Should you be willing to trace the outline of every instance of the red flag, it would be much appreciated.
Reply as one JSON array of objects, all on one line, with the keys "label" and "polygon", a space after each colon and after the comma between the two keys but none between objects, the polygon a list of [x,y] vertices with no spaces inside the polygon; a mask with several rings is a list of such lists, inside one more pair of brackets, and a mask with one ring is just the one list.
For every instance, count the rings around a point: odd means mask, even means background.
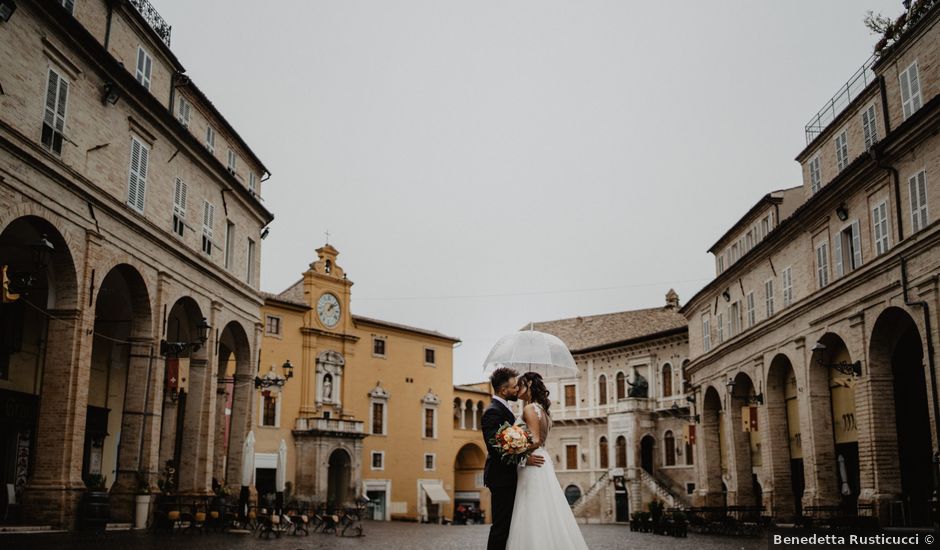
[{"label": "red flag", "polygon": [[751,431],[758,431],[758,408],[755,406],[750,406],[750,427]]},{"label": "red flag", "polygon": [[170,356],[166,360],[166,386],[168,390],[173,391],[179,389],[179,358]]},{"label": "red flag", "polygon": [[696,424],[688,424],[687,427],[687,432],[688,436],[687,437],[689,444],[694,446],[696,442]]}]

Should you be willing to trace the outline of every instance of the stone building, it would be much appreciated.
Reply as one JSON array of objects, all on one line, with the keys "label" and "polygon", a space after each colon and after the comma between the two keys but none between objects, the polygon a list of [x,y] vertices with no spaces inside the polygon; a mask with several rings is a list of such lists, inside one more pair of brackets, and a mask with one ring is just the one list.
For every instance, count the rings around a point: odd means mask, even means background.
[{"label": "stone building", "polygon": [[[268,170],[187,74],[170,47],[170,27],[145,0],[17,0],[11,16],[0,28],[0,198],[0,264],[3,270],[4,296],[0,316],[0,477],[14,489],[27,521],[71,528],[87,481],[103,476],[110,491],[112,522],[132,519],[139,475],[154,485],[167,460],[176,461],[176,489],[200,495],[209,492],[213,478],[230,483],[240,467],[239,447],[252,409],[247,385],[254,372],[261,336],[259,279],[261,231],[274,218],[258,199]],[[228,364],[234,367],[237,389],[219,379]]]},{"label": "stone building", "polygon": [[940,173],[940,63],[940,11],[934,2],[914,2],[888,41],[878,43],[879,50],[806,125],[807,145],[796,157],[803,170],[803,186],[766,195],[711,248],[716,260],[716,277],[681,309],[689,324],[690,375],[698,415],[696,504],[708,505],[764,505],[767,514],[786,519],[810,505],[840,505],[848,513],[873,511],[884,525],[929,525],[938,443],[936,361],[940,229],[931,210],[940,203],[940,187],[930,181]]},{"label": "stone building", "polygon": [[678,313],[679,297],[671,290],[663,307],[533,323],[532,329],[558,336],[572,352],[579,370],[577,377],[545,379],[552,399],[551,414],[554,424],[546,447],[553,459],[559,480],[578,520],[589,523],[627,522],[631,511],[646,511],[651,500],[660,500],[670,507],[688,504],[695,487],[695,454],[690,443],[689,420],[690,414],[683,383],[688,354],[688,337],[686,319]]},{"label": "stone building", "polygon": [[372,519],[405,519],[436,522],[453,514],[455,448],[454,427],[448,415],[454,398],[453,373],[453,348],[460,340],[432,331],[356,315],[351,312],[351,282],[337,261],[338,251],[329,244],[317,249],[318,257],[299,281],[280,294],[267,296],[264,308],[265,330],[260,363],[263,376],[285,378],[280,366],[289,360],[294,366],[294,376],[279,387],[261,388],[255,393],[259,412],[251,422],[256,438],[256,484],[261,495],[273,492],[277,449],[282,439],[288,446],[287,480],[293,484],[293,498],[313,504],[344,505],[361,495],[369,496]]}]

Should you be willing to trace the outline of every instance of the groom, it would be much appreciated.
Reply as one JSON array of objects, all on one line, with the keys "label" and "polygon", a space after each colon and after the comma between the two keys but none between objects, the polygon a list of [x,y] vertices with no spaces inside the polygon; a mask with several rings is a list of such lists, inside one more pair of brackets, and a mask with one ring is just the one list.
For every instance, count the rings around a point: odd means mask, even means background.
[{"label": "groom", "polygon": [[[482,431],[488,453],[484,471],[484,485],[490,489],[492,522],[487,545],[487,550],[504,550],[509,534],[516,491],[517,473],[517,466],[501,461],[499,451],[489,443],[504,422],[515,423],[515,417],[509,406],[508,401],[517,401],[517,372],[511,368],[503,367],[495,370],[491,375],[490,380],[494,393],[490,404],[485,411],[482,418]],[[544,462],[543,457],[530,455],[526,461],[526,465],[541,466]]]}]

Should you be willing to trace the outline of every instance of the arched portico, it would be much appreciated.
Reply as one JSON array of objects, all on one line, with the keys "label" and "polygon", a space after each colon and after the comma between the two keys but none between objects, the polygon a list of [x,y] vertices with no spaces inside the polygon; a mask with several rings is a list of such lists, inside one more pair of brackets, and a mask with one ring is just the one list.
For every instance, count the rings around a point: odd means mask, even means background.
[{"label": "arched portico", "polygon": [[770,478],[769,489],[764,491],[765,504],[772,515],[779,518],[796,517],[801,515],[804,480],[799,394],[795,374],[790,359],[784,353],[779,353],[772,359],[767,375],[764,412],[760,419],[762,432],[766,435],[766,442],[763,448],[763,462],[766,475]]}]

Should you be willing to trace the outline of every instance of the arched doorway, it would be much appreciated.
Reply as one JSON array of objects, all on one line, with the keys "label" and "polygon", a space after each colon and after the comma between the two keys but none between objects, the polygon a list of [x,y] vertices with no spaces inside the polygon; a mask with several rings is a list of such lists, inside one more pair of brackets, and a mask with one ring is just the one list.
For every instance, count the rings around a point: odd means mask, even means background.
[{"label": "arched doorway", "polygon": [[753,478],[754,468],[763,465],[760,453],[761,439],[757,418],[759,411],[758,402],[754,401],[756,390],[750,377],[744,373],[738,373],[733,379],[733,385],[729,382],[729,402],[731,422],[724,427],[730,431],[728,441],[731,445],[728,449],[733,455],[733,484],[735,492],[735,505],[758,506],[762,504],[758,499]]},{"label": "arched doorway", "polygon": [[349,498],[351,460],[348,452],[342,449],[336,449],[329,456],[328,476],[327,505],[330,509],[345,506]]},{"label": "arched doorway", "polygon": [[454,523],[477,523],[489,516],[488,511],[483,509],[488,500],[483,498],[482,476],[486,458],[483,450],[476,443],[467,443],[460,448],[456,456],[454,477],[455,489],[454,507],[455,511]]},{"label": "arched doorway", "polygon": [[726,493],[723,479],[727,472],[727,457],[725,452],[728,447],[724,435],[722,402],[718,392],[714,387],[709,386],[705,391],[703,404],[701,445],[699,455],[702,459],[701,466],[704,471],[705,506],[727,506]]},{"label": "arched doorway", "polygon": [[[0,263],[9,282],[6,300],[0,302],[0,376],[5,382],[0,392],[0,453],[0,475],[3,487],[11,486],[18,500],[24,501],[24,513],[33,521],[62,525],[64,518],[72,514],[78,489],[83,487],[81,476],[81,443],[69,437],[85,414],[84,386],[77,363],[77,342],[85,336],[78,326],[78,296],[75,266],[66,241],[53,224],[39,217],[25,216],[11,221],[0,234]],[[32,504],[25,493],[38,493],[45,493]]]},{"label": "arched doorway", "polygon": [[788,356],[779,353],[771,362],[768,372],[765,410],[768,417],[767,427],[768,431],[767,437],[771,462],[770,474],[772,478],[773,498],[771,503],[773,515],[779,518],[789,516],[798,517],[802,515],[802,499],[805,483],[804,479],[803,458],[799,405],[797,385],[794,371]]},{"label": "arched doorway", "polygon": [[[254,394],[251,349],[246,331],[239,322],[231,321],[225,325],[219,336],[218,345],[215,435],[214,451],[215,455],[213,476],[218,483],[234,486],[240,485],[241,465],[241,449],[245,438],[252,425],[253,420],[250,413],[253,409],[251,401]],[[269,396],[262,396],[263,400],[272,399],[276,401],[282,397],[276,392],[270,392]],[[278,372],[281,366],[272,366]]]},{"label": "arched doorway", "polygon": [[653,473],[654,463],[654,454],[655,440],[653,436],[649,435],[645,435],[641,440],[641,465],[642,469],[651,474]]},{"label": "arched doorway", "polygon": [[[893,487],[885,472],[875,472],[887,486],[886,492],[893,491],[900,494],[899,503],[890,506],[903,506],[906,524],[916,526],[926,526],[931,524],[929,505],[933,486],[931,459],[933,452],[933,440],[930,423],[923,343],[918,327],[910,315],[900,308],[888,308],[878,318],[872,331],[870,355],[870,375],[873,380],[883,380],[890,375],[892,394],[880,397],[894,401],[881,423],[873,426],[874,437],[884,445],[883,454],[895,461],[892,465],[894,472],[900,472],[900,486]],[[893,423],[889,416],[892,411],[894,415]],[[894,514],[896,524],[900,515]]]}]

